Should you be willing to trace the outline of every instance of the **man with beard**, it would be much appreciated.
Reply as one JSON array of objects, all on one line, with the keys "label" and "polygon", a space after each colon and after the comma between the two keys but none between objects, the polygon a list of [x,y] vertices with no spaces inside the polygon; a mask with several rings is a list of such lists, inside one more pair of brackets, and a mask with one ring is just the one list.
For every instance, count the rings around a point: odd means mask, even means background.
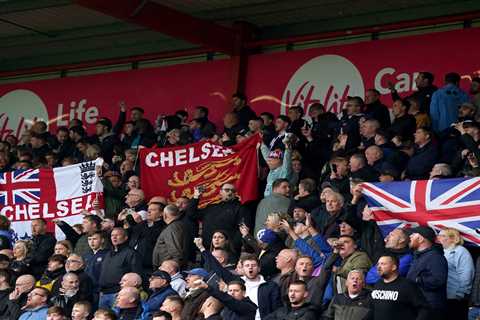
[{"label": "man with beard", "polygon": [[429,318],[429,306],[423,295],[419,289],[415,284],[404,278],[399,276],[398,271],[399,264],[397,258],[392,255],[381,256],[377,263],[378,273],[382,279],[377,282],[371,295],[373,301],[374,319],[404,320],[409,319],[423,320],[439,318]]},{"label": "man with beard", "polygon": [[410,248],[415,251],[413,261],[406,278],[417,284],[428,302],[432,310],[431,319],[444,319],[444,310],[446,303],[446,291],[448,268],[447,262],[443,254],[440,249],[434,247],[436,235],[432,228],[422,226],[411,229],[410,242]]},{"label": "man with beard", "polygon": [[[409,248],[409,238],[404,229],[398,228],[393,230],[389,233],[385,239],[385,250],[387,254],[396,256],[399,261],[399,267],[397,271],[401,277],[405,277],[409,271],[410,267],[413,257]],[[380,280],[380,276],[378,272],[378,266],[374,265],[368,272],[366,276],[366,285],[373,285]]]},{"label": "man with beard", "polygon": [[336,295],[331,302],[328,308],[323,315],[325,320],[335,319],[336,320],[345,320],[352,319],[359,320],[370,319],[372,314],[372,302],[369,291],[364,288],[365,282],[363,271],[351,270],[348,275],[346,284],[347,290],[345,293]]},{"label": "man with beard", "polygon": [[236,252],[240,252],[241,246],[241,235],[238,228],[239,224],[244,223],[248,226],[251,226],[250,217],[250,213],[246,207],[242,205],[237,198],[236,190],[234,184],[226,183],[221,188],[220,192],[221,202],[215,204],[211,204],[202,209],[198,207],[202,193],[207,190],[201,186],[195,188],[193,197],[187,209],[187,213],[190,218],[197,220],[202,220],[203,224],[203,229],[202,238],[205,245],[209,246],[214,232],[221,229],[227,233],[229,239],[232,239],[233,245]]},{"label": "man with beard", "polygon": [[313,320],[317,319],[315,309],[308,301],[307,303],[308,292],[306,283],[300,280],[291,283],[288,290],[288,297],[289,301],[288,305],[282,307],[278,309],[274,312],[266,317],[265,320],[299,319],[306,320]]},{"label": "man with beard", "polygon": [[74,272],[69,272],[64,275],[62,280],[61,285],[57,293],[52,297],[50,301],[52,305],[58,306],[64,309],[67,314],[71,314],[73,307],[75,303],[84,299],[79,289],[80,284],[79,282],[79,278]]}]

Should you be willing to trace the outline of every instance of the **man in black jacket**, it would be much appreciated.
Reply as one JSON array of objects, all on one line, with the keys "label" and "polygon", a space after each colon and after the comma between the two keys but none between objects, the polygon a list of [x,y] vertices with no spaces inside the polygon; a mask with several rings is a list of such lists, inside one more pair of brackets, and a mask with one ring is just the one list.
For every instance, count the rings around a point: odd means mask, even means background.
[{"label": "man in black jacket", "polygon": [[80,286],[79,277],[74,273],[69,272],[64,275],[61,281],[61,285],[58,291],[54,293],[50,300],[50,304],[63,308],[67,314],[71,314],[74,304],[79,301],[83,300],[86,298],[80,291]]},{"label": "man in black jacket", "polygon": [[245,296],[246,292],[246,287],[242,281],[232,281],[228,283],[227,293],[222,292],[214,287],[208,286],[208,284],[204,282],[199,286],[202,288],[207,289],[207,292],[213,297],[219,300],[224,306],[222,314],[224,320],[254,320],[255,318],[257,307],[249,298]]},{"label": "man in black jacket", "polygon": [[222,186],[220,192],[221,202],[215,204],[211,204],[202,209],[198,208],[201,195],[205,190],[200,187],[195,187],[193,198],[187,209],[187,215],[193,219],[198,219],[203,221],[203,232],[202,234],[203,242],[206,246],[210,245],[212,236],[214,232],[221,229],[225,231],[232,242],[236,252],[240,252],[241,244],[241,236],[238,228],[239,224],[244,223],[248,226],[251,226],[251,218],[250,213],[246,207],[240,204],[236,196],[236,190],[234,185],[227,183]]},{"label": "man in black jacket", "polygon": [[43,273],[48,263],[49,258],[54,252],[54,248],[56,241],[55,237],[51,234],[46,232],[46,222],[43,218],[39,218],[33,220],[31,224],[32,238],[33,243],[31,253],[27,258],[27,263],[30,267],[33,275],[38,279]]},{"label": "man in black jacket", "polygon": [[[222,278],[224,282],[229,283],[232,281],[240,281],[246,284],[246,296],[250,298],[258,307],[256,314],[257,318],[262,318],[273,312],[281,306],[280,287],[272,281],[266,281],[260,274],[260,267],[258,259],[255,255],[245,255],[241,257],[240,262],[242,266],[241,268],[244,276],[240,277],[232,273],[221,265],[213,256],[208,254],[209,255],[202,255],[208,262],[206,261],[210,266],[215,274]],[[206,251],[204,247],[202,251]]]},{"label": "man in black jacket", "polygon": [[251,107],[246,104],[246,96],[242,93],[238,92],[232,95],[232,104],[234,112],[238,115],[239,121],[240,124],[244,127],[248,127],[249,121],[256,118],[256,114],[255,113],[251,108]]},{"label": "man in black jacket", "polygon": [[364,320],[371,319],[372,315],[372,301],[370,295],[370,291],[364,289],[365,281],[363,272],[358,270],[351,270],[348,275],[346,285],[347,290],[343,293],[335,295],[326,311],[324,312],[323,317],[325,320],[334,319],[342,320],[343,319],[353,319]]},{"label": "man in black jacket", "polygon": [[291,283],[289,287],[288,296],[289,300],[289,304],[278,309],[266,317],[265,320],[275,320],[292,319],[313,320],[317,319],[315,309],[311,304],[307,302],[308,292],[306,283],[300,280]]},{"label": "man in black jacket", "polygon": [[[414,98],[419,101],[420,105],[420,111],[424,112],[429,114],[429,109],[432,95],[438,88],[433,85],[434,77],[432,73],[424,71],[419,73],[415,80],[415,83],[418,90],[414,91],[410,96],[405,97],[405,99]],[[392,98],[394,101],[401,98],[394,86],[393,83],[389,83],[389,89],[391,90]]]},{"label": "man in black jacket", "polygon": [[114,147],[120,145],[120,140],[112,130],[112,123],[110,119],[106,118],[100,118],[97,122],[95,127],[96,131],[96,137],[100,143],[101,155],[108,164],[112,164],[113,152]]},{"label": "man in black jacket", "polygon": [[128,237],[126,231],[121,228],[114,228],[111,234],[112,250],[106,254],[103,262],[99,280],[100,293],[99,304],[99,308],[105,308],[109,309],[112,307],[116,293],[119,291],[120,287],[119,283],[122,276],[126,273],[132,272],[140,274],[142,270],[141,261],[137,252],[128,246]]},{"label": "man in black jacket", "polygon": [[163,204],[155,202],[149,204],[147,213],[146,220],[137,224],[131,215],[126,217],[131,228],[128,230],[131,230],[129,238],[129,245],[139,253],[142,258],[142,264],[144,272],[147,274],[151,273],[153,269],[152,260],[152,253],[158,237],[166,225],[162,218]]},{"label": "man in black jacket", "polygon": [[380,92],[377,90],[372,88],[367,90],[365,96],[365,114],[370,118],[374,119],[378,121],[382,129],[385,129],[389,127],[391,123],[390,119],[390,115],[389,111],[387,107],[381,103],[380,98]]}]

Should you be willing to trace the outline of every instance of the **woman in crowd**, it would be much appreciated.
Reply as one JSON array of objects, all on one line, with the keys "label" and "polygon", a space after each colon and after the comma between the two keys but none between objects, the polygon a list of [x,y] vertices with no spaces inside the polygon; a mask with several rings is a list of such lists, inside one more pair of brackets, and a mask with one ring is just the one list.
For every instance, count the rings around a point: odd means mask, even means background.
[{"label": "woman in crowd", "polygon": [[18,240],[15,244],[13,250],[13,254],[14,258],[11,263],[11,267],[17,276],[19,276],[23,274],[27,274],[29,272],[29,268],[26,262],[26,258],[29,254],[32,246],[31,242],[26,240]]},{"label": "woman in crowd", "polygon": [[448,314],[447,319],[466,319],[468,314],[468,297],[471,291],[474,275],[474,264],[471,256],[467,249],[463,246],[464,242],[458,230],[451,228],[446,228],[439,232],[438,239],[444,248],[444,255],[448,263],[447,296],[447,302],[448,306],[447,311]]}]

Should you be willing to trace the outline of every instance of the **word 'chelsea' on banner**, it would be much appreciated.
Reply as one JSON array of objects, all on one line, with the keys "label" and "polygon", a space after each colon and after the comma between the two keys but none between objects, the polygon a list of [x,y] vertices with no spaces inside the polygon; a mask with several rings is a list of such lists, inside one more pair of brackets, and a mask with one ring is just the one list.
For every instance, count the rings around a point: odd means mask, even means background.
[{"label": "word 'chelsea' on banner", "polygon": [[205,190],[202,196],[200,204],[202,206],[220,201],[219,191],[222,185],[228,182],[236,186],[241,203],[256,199],[257,195],[257,144],[260,140],[259,136],[254,136],[236,145],[227,147],[206,141],[179,147],[165,148],[144,148],[140,149],[141,173],[141,186],[147,199],[156,196],[163,196],[174,202],[181,197],[192,198],[194,191],[194,187],[203,186]]},{"label": "word 'chelsea' on banner", "polygon": [[[103,186],[95,171],[95,161],[91,161],[64,167],[50,169],[46,168],[21,170],[0,173],[0,214],[6,216],[12,223],[12,228],[15,233],[15,237],[20,238],[28,237],[31,232],[31,220],[42,218],[47,221],[49,230],[53,232],[53,219],[61,219],[71,225],[82,222],[83,212],[92,210],[93,202],[96,198],[103,197]],[[62,238],[63,233],[56,227],[55,232]]]},{"label": "word 'chelsea' on banner", "polygon": [[409,181],[382,183],[362,183],[362,191],[383,234],[386,235],[395,228],[409,228],[419,226],[429,226],[438,232],[446,228],[456,228],[465,240],[480,246],[480,178],[456,178],[454,179],[444,179]]}]

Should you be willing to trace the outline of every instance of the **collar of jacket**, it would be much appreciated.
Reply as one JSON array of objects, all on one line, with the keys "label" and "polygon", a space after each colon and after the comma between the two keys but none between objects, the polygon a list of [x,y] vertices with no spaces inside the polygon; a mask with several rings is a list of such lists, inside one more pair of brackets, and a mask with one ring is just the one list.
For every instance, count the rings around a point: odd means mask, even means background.
[{"label": "collar of jacket", "polygon": [[388,252],[394,255],[403,255],[411,253],[411,250],[407,247],[400,249],[387,249]]},{"label": "collar of jacket", "polygon": [[109,132],[99,137],[100,142],[102,142],[107,138],[114,135],[114,133],[113,132]]},{"label": "collar of jacket", "polygon": [[371,292],[367,289],[364,288],[356,297],[352,298],[349,296],[348,291],[344,293],[345,297],[350,300],[353,301],[358,300],[364,298],[369,295],[370,295]]},{"label": "collar of jacket", "polygon": [[434,249],[432,245],[430,248],[425,249],[421,251],[418,251],[418,250],[414,252],[414,257],[417,258],[423,255],[424,254],[431,252]]},{"label": "collar of jacket", "polygon": [[125,248],[129,246],[129,245],[128,241],[125,241],[125,242],[119,245],[115,248],[115,246],[113,252],[115,252],[115,253],[120,251]]}]

